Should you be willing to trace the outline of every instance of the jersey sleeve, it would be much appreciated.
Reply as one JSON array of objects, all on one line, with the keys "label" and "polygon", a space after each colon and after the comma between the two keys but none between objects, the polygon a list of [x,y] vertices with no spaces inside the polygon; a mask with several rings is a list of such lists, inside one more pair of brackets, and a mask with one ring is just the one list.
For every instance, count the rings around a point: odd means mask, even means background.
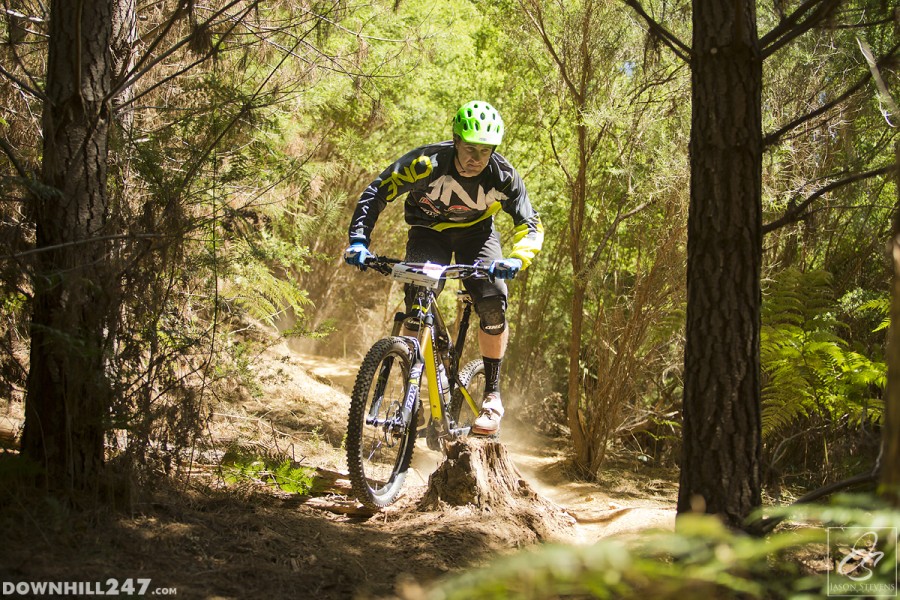
[{"label": "jersey sleeve", "polygon": [[350,242],[362,242],[368,244],[371,238],[371,233],[380,214],[389,202],[418,187],[427,180],[433,170],[433,158],[430,152],[431,147],[425,146],[411,151],[386,168],[362,193],[352,216],[348,234]]},{"label": "jersey sleeve", "polygon": [[503,203],[503,208],[513,219],[514,225],[513,246],[508,256],[521,260],[525,269],[529,266],[542,247],[544,236],[544,229],[539,215],[532,205],[523,181],[516,171],[512,169],[508,197]]}]

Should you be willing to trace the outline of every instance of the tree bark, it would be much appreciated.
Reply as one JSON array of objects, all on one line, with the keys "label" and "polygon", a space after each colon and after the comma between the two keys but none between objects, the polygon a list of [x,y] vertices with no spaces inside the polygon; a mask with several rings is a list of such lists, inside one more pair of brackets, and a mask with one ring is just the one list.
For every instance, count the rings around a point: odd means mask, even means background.
[{"label": "tree bark", "polygon": [[25,424],[22,441],[22,453],[43,464],[49,486],[66,490],[96,490],[102,469],[104,433],[108,416],[109,387],[104,365],[108,350],[108,318],[114,304],[114,282],[109,280],[109,255],[105,244],[89,241],[106,233],[109,210],[106,179],[110,115],[112,18],[117,0],[52,0],[43,126],[42,193],[35,201],[36,245],[39,251],[34,266],[30,369],[27,382]]},{"label": "tree bark", "polygon": [[522,476],[503,445],[497,441],[473,437],[453,441],[448,444],[446,458],[429,478],[428,489],[419,503],[420,510],[434,510],[443,506],[473,506],[489,513],[492,519],[513,519],[532,530],[540,540],[562,539],[570,533],[574,520],[566,511],[538,494]]},{"label": "tree bark", "polygon": [[10,47],[23,42],[27,34],[26,26],[28,21],[18,15],[23,13],[22,0],[12,0],[5,5],[10,9],[5,12],[5,18],[7,26],[8,42]]},{"label": "tree bark", "polygon": [[[887,350],[887,384],[885,392],[885,414],[883,432],[882,460],[880,477],[881,493],[896,506],[900,507],[900,171],[895,171],[898,193],[898,198],[894,209],[890,247],[892,266],[891,300],[890,315],[891,323],[888,335]],[[900,141],[895,147],[895,167],[900,166]]]},{"label": "tree bark", "polygon": [[761,440],[760,407],[760,271],[762,251],[761,214],[761,100],[762,64],[757,35],[754,1],[745,0],[723,3],[716,0],[694,0],[693,9],[691,172],[691,192],[688,227],[687,302],[684,397],[683,455],[678,506],[679,513],[697,510],[720,515],[730,526],[739,527],[750,512],[761,504],[760,462]]}]

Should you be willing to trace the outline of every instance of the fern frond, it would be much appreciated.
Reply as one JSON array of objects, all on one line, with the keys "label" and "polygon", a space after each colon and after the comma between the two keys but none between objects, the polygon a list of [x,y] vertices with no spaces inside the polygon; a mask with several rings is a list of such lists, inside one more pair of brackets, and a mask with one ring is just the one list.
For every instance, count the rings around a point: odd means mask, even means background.
[{"label": "fern frond", "polygon": [[220,292],[223,298],[244,310],[253,317],[274,326],[277,318],[287,310],[292,310],[296,316],[302,315],[305,307],[310,304],[307,292],[299,287],[293,278],[278,275],[269,266],[263,246],[251,244],[248,240],[240,240],[234,243],[231,254],[235,260],[229,265],[229,270],[224,274],[222,288]]},{"label": "fern frond", "polygon": [[[764,377],[762,417],[764,436],[770,436],[804,418],[816,414],[833,423],[845,417],[855,422],[881,419],[881,403],[871,399],[886,383],[886,369],[884,364],[850,349],[846,340],[838,334],[848,326],[837,318],[836,304],[831,288],[831,275],[820,271],[803,273],[789,268],[768,282],[764,304],[760,354]],[[884,297],[860,304],[856,310],[884,310],[886,306]]]},{"label": "fern frond", "polygon": [[812,400],[808,393],[804,393],[803,388],[805,384],[801,382],[798,386],[789,391],[786,387],[782,386],[768,389],[763,404],[761,415],[762,433],[764,438],[768,438],[780,431],[789,427],[801,419],[809,416],[813,406]]}]

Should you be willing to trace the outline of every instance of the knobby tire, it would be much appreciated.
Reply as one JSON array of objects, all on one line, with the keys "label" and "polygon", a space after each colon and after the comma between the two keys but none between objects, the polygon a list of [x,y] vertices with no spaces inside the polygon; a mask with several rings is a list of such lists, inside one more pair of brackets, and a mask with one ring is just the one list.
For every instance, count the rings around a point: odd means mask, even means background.
[{"label": "knobby tire", "polygon": [[[346,447],[349,474],[354,494],[363,505],[376,510],[392,504],[399,497],[410,464],[416,437],[415,417],[419,402],[417,398],[411,415],[404,423],[400,423],[399,413],[409,385],[409,376],[412,357],[410,346],[400,337],[383,338],[374,344],[363,360],[351,396]],[[366,418],[373,414],[380,422],[393,421],[393,425],[372,425],[366,423]]]}]

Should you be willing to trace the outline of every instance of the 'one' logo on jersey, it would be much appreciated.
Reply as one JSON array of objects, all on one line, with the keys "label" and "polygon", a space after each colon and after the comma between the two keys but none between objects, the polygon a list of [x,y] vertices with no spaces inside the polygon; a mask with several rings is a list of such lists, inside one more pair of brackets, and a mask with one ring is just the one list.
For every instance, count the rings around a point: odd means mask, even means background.
[{"label": "'one' logo on jersey", "polygon": [[420,156],[413,161],[401,171],[395,171],[381,183],[379,187],[388,187],[388,192],[386,196],[386,200],[391,201],[397,196],[399,189],[405,183],[413,183],[429,176],[432,171],[432,164],[429,156]]}]

